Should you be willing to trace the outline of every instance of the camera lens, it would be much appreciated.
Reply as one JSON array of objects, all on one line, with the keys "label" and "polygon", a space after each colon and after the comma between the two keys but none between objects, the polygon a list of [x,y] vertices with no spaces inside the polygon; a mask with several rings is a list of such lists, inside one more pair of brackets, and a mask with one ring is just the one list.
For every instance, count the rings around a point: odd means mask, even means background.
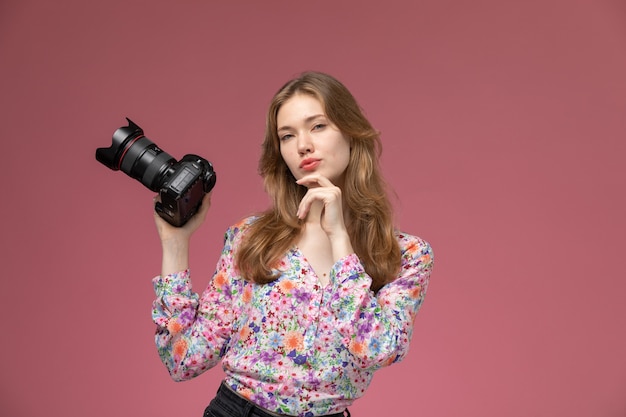
[{"label": "camera lens", "polygon": [[111,148],[97,148],[96,153],[96,159],[113,170],[121,170],[129,176],[138,180],[145,186],[154,192],[158,192],[171,167],[176,161],[173,157],[162,150],[145,136],[141,128],[127,118],[129,125],[118,129],[114,132]]}]

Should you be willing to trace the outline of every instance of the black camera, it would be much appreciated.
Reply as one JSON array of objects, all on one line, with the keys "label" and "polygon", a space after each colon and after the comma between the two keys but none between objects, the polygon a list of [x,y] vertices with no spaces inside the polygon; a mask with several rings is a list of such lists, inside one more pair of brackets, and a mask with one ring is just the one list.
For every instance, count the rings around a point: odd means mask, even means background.
[{"label": "black camera", "polygon": [[128,126],[121,127],[113,133],[111,148],[97,148],[96,153],[96,159],[109,168],[116,171],[121,170],[129,176],[136,179],[149,189],[159,193],[161,202],[155,202],[155,211],[170,224],[177,227],[184,225],[198,210],[205,194],[212,190],[216,182],[216,175],[210,162],[199,156],[190,154],[186,155],[178,162],[173,157],[162,150],[146,137],[142,129],[127,117]]}]

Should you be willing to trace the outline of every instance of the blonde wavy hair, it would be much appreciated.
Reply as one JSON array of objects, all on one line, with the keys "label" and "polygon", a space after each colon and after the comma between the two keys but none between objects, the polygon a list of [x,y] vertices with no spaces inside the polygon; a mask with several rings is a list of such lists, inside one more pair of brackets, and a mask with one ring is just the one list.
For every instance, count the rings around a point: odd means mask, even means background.
[{"label": "blonde wavy hair", "polygon": [[332,76],[318,72],[306,72],[286,83],[275,95],[268,110],[265,136],[258,170],[263,179],[266,191],[273,201],[273,206],[259,215],[246,232],[235,254],[237,266],[245,279],[261,284],[275,281],[280,275],[272,271],[298,238],[303,226],[296,216],[298,205],[307,191],[306,187],[297,184],[281,155],[277,126],[277,114],[283,103],[296,94],[307,94],[319,100],[323,107],[326,115],[350,141],[351,148],[349,161],[342,190],[343,204],[349,214],[347,228],[354,249],[372,280],[371,290],[377,291],[385,284],[394,280],[400,268],[401,254],[395,235],[391,205],[388,197],[385,183],[381,175],[378,161],[382,149],[379,132],[375,130],[366,118],[356,100],[345,86]]}]

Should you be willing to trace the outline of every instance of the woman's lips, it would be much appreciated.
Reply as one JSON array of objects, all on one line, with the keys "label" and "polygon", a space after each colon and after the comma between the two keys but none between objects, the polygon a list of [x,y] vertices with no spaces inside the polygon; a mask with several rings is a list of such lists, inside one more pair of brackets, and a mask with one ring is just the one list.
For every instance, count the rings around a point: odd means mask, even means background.
[{"label": "woman's lips", "polygon": [[311,171],[313,170],[320,164],[321,160],[317,159],[313,159],[309,158],[302,161],[300,165],[300,168],[306,171]]}]

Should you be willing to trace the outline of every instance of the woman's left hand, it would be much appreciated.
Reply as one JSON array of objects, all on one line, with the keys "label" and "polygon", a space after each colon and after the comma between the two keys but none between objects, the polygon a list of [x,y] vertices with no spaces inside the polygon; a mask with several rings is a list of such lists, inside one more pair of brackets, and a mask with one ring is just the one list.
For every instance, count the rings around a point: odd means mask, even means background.
[{"label": "woman's left hand", "polygon": [[[299,179],[297,183],[308,188],[307,192],[301,201],[298,209],[297,216],[300,219],[304,219],[309,215],[313,216],[320,215],[319,221],[322,228],[331,239],[333,235],[347,234],[342,205],[342,193],[340,188],[336,186],[328,179],[318,174],[312,174]],[[319,201],[317,205],[320,209],[318,214],[314,204]]]},{"label": "woman's left hand", "polygon": [[307,192],[301,201],[298,209],[297,216],[300,220],[308,217],[308,221],[315,222],[319,221],[321,227],[328,237],[331,245],[332,256],[335,262],[344,257],[354,252],[345,224],[342,203],[342,193],[340,188],[336,186],[327,178],[318,174],[311,174],[300,179],[296,182],[308,188]]}]

